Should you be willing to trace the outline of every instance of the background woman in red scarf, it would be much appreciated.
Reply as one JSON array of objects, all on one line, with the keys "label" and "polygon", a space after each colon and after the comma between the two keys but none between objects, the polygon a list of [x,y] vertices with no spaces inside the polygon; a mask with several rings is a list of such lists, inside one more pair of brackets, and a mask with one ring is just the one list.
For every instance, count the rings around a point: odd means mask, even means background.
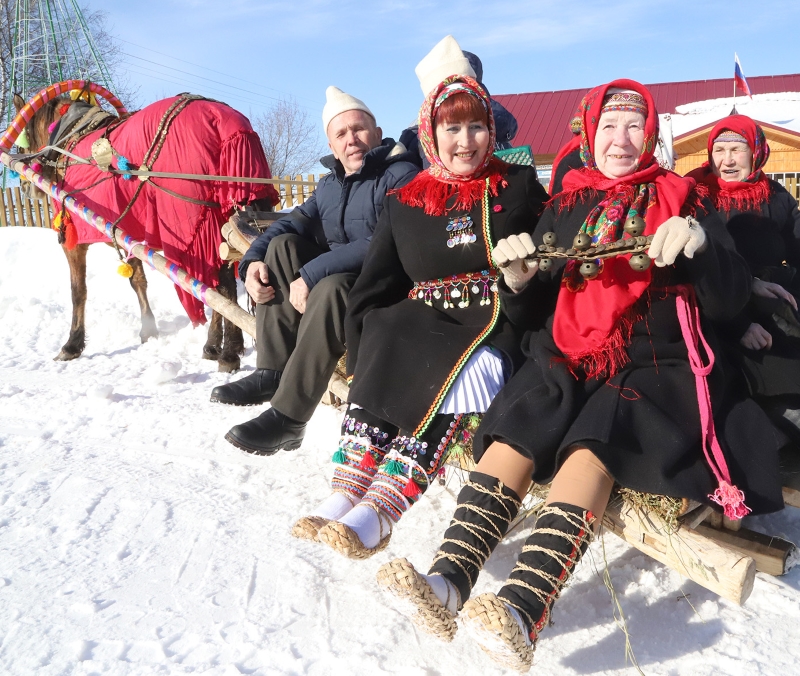
[{"label": "background woman in red scarf", "polygon": [[520,336],[501,312],[497,284],[499,274],[490,255],[498,240],[527,231],[527,242],[548,197],[531,168],[508,165],[493,157],[495,130],[488,95],[471,75],[472,69],[451,36],[440,43],[417,68],[426,98],[419,115],[419,139],[431,165],[400,190],[388,196],[361,273],[349,296],[346,322],[347,370],[353,377],[332,484],[334,493],[309,516],[299,520],[292,531],[296,536],[320,541],[351,558],[366,558],[387,545],[392,527],[438,474],[452,445],[463,440],[472,414],[484,412],[514,366],[521,364]]},{"label": "background woman in red scarf", "polygon": [[[693,190],[696,183],[659,167],[653,157],[659,120],[649,91],[635,81],[619,80],[590,91],[583,101],[580,150],[583,168],[565,173],[562,190],[542,215],[532,240],[569,248],[604,244],[633,235],[654,235],[649,259],[607,258],[585,268],[573,260],[565,265],[552,258],[519,294],[505,294],[505,307],[512,321],[524,321],[530,301],[557,295],[556,310],[544,329],[528,334],[523,344],[528,359],[494,400],[475,437],[477,470],[496,479],[499,490],[459,495],[459,505],[428,576],[419,575],[405,559],[392,562],[379,571],[379,581],[392,593],[413,602],[416,622],[433,633],[448,639],[455,629],[452,620],[463,602],[462,623],[488,653],[507,666],[528,668],[539,633],[548,622],[551,606],[600,524],[614,481],[636,490],[720,503],[732,518],[748,511],[770,511],[782,507],[773,427],[753,401],[726,400],[726,375],[719,362],[711,368],[714,344],[706,319],[727,320],[741,309],[749,296],[751,277],[710,204],[704,210]],[[552,482],[548,498],[509,578],[498,594],[484,594],[467,601],[478,573],[515,514],[514,508],[532,479],[538,483]]]},{"label": "background woman in red scarf", "polygon": [[708,161],[688,175],[708,187],[714,205],[727,222],[727,227],[756,281],[750,302],[734,319],[722,325],[721,336],[732,347],[731,356],[741,366],[753,395],[771,417],[796,443],[800,442],[800,324],[797,319],[797,303],[795,298],[800,292],[800,212],[796,201],[781,184],[768,178],[763,170],[769,156],[769,148],[762,129],[748,116],[734,115],[721,120],[710,133],[708,143]]}]

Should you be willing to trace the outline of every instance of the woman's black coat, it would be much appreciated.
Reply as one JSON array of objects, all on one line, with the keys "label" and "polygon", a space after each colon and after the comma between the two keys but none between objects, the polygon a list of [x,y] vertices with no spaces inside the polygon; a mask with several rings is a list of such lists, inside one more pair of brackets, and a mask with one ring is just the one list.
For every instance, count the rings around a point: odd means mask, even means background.
[{"label": "woman's black coat", "polygon": [[[348,400],[407,432],[421,433],[470,355],[484,343],[500,349],[512,362],[521,363],[520,335],[499,309],[499,292],[488,292],[489,304],[480,305],[484,284],[478,284],[479,293],[470,293],[470,306],[452,308],[443,308],[444,297],[433,300],[432,306],[409,294],[416,283],[489,269],[491,265],[483,231],[482,201],[477,203],[469,213],[474,224],[475,243],[447,247],[449,219],[465,212],[452,212],[445,216],[427,216],[422,209],[404,205],[393,195],[388,196],[362,270],[349,296],[346,321],[347,373],[354,375]],[[489,198],[490,243],[526,231],[532,233],[547,197],[532,168],[510,165],[506,177],[508,186],[500,189],[498,197]]]},{"label": "woman's black coat", "polygon": [[[740,365],[753,395],[767,396],[800,395],[800,323],[797,316],[784,301],[752,297],[746,307],[732,320],[721,325],[721,335],[730,348],[731,358]],[[770,180],[771,194],[769,200],[758,208],[745,211],[734,210],[721,214],[727,218],[727,227],[736,244],[737,251],[743,256],[753,276],[781,285],[800,299],[800,213],[797,202],[778,182]],[[752,323],[758,323],[772,335],[773,343],[769,350],[752,350],[741,345],[740,340]]]},{"label": "woman's black coat", "polygon": [[[645,317],[635,325],[628,351],[630,361],[611,380],[574,377],[561,360],[564,356],[553,341],[551,316],[544,329],[527,334],[523,347],[528,360],[493,401],[477,434],[475,448],[478,459],[492,441],[502,441],[535,460],[534,481],[549,483],[563,459],[563,452],[575,443],[589,448],[602,461],[620,485],[639,491],[687,498],[705,502],[718,485],[703,455],[696,384],[676,313],[676,296],[659,289],[680,283],[692,285],[702,314],[702,329],[718,360],[708,379],[715,423],[734,483],[745,491],[746,504],[756,512],[775,511],[783,506],[776,459],[780,436],[755,402],[735,395],[743,388],[730,388],[730,382],[737,372],[721,362],[718,346],[709,320],[726,320],[736,315],[748,300],[751,278],[743,259],[738,256],[720,218],[708,203],[706,216],[697,215],[707,234],[707,248],[690,259],[680,255],[675,265],[662,269],[654,268],[652,285],[636,307]],[[605,196],[601,193],[559,214],[557,203],[544,212],[533,237],[537,245],[545,232],[554,231],[560,243],[571,242],[591,209]],[[507,314],[512,321],[526,322],[532,298],[537,305],[545,295],[557,293],[564,267],[556,264],[546,273],[541,272],[519,296],[506,298]]]}]

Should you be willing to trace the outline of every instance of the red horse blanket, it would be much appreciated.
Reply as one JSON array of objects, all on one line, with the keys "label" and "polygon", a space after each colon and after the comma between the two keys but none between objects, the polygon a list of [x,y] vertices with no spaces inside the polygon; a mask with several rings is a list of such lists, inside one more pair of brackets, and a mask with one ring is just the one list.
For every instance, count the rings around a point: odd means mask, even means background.
[{"label": "red horse blanket", "polygon": [[[158,178],[149,180],[182,196],[221,205],[217,207],[199,205],[172,196],[152,185],[145,185],[128,212],[119,223],[120,228],[137,240],[144,240],[150,247],[163,249],[164,255],[211,288],[217,286],[220,260],[221,227],[230,215],[235,205],[266,198],[274,205],[280,199],[273,185]],[[246,117],[224,104],[205,100],[194,100],[188,104],[171,124],[162,149],[150,170],[164,172],[270,178],[271,173],[259,139]],[[73,194],[78,201],[113,223],[128,206],[140,182],[136,176],[128,180],[118,175],[92,186],[106,175],[93,166],[70,163],[62,184],[65,191]],[[137,112],[110,132],[108,137],[114,150],[129,161],[133,169],[138,167],[156,134],[163,115],[177,98],[169,98],[155,103]],[[206,321],[203,303],[176,286],[182,304],[194,325]],[[77,218],[73,218],[80,243],[109,242],[107,236]],[[83,138],[72,152],[81,157],[91,157],[91,145],[104,132],[96,131]]]}]

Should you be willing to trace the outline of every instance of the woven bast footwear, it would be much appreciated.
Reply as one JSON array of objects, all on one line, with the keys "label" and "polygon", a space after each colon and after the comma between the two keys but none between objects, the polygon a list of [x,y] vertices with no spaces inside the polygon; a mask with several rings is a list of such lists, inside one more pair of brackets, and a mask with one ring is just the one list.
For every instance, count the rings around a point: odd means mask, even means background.
[{"label": "woven bast footwear", "polygon": [[460,618],[463,628],[495,662],[512,669],[526,673],[532,665],[534,645],[526,639],[524,630],[512,614],[508,606],[493,593],[485,593],[467,601],[464,605]]},{"label": "woven bast footwear", "polygon": [[526,671],[530,668],[534,649],[540,633],[549,621],[553,604],[572,575],[575,566],[586,550],[593,535],[592,526],[596,519],[590,511],[564,503],[551,503],[542,508],[533,531],[524,544],[516,565],[498,594],[483,594],[465,603],[461,615],[463,627],[493,659],[504,666]]},{"label": "woven bast footwear", "polygon": [[330,522],[330,520],[320,516],[305,516],[298,520],[293,526],[291,531],[291,535],[297,538],[317,542],[319,530]]},{"label": "woven bast footwear", "polygon": [[484,564],[506,533],[510,524],[519,512],[521,502],[517,494],[496,478],[473,470],[459,493],[456,510],[428,573],[442,575],[457,589],[462,602],[469,598],[471,591]]},{"label": "woven bast footwear", "polygon": [[539,634],[549,621],[552,606],[569,580],[576,565],[586,550],[593,535],[592,526],[596,519],[590,511],[564,503],[550,503],[540,511],[533,531],[526,541],[515,566],[505,584],[498,593],[499,598],[518,612],[526,624],[531,641],[535,643]]},{"label": "woven bast footwear", "polygon": [[377,580],[380,587],[407,608],[407,613],[417,627],[439,639],[448,642],[454,638],[457,627],[454,616],[447,608],[447,603],[442,603],[424,577],[416,571],[412,564],[404,558],[398,558],[380,567],[377,574]]},{"label": "woven bast footwear", "polygon": [[361,560],[369,558],[387,547],[391,537],[391,531],[379,541],[377,546],[370,548],[366,547],[353,529],[343,523],[332,521],[320,529],[318,533],[318,541],[327,545],[347,558]]}]

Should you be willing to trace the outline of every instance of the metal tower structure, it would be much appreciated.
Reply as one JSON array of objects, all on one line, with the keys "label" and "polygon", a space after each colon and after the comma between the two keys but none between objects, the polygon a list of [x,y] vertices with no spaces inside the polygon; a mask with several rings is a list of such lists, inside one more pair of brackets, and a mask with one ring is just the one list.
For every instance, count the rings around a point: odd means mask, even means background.
[{"label": "metal tower structure", "polygon": [[15,114],[13,95],[17,92],[26,100],[52,83],[69,79],[88,79],[103,85],[110,90],[114,89],[109,70],[91,33],[77,0],[5,0],[13,5],[12,39],[8,80],[5,121],[5,127],[9,125]]}]

